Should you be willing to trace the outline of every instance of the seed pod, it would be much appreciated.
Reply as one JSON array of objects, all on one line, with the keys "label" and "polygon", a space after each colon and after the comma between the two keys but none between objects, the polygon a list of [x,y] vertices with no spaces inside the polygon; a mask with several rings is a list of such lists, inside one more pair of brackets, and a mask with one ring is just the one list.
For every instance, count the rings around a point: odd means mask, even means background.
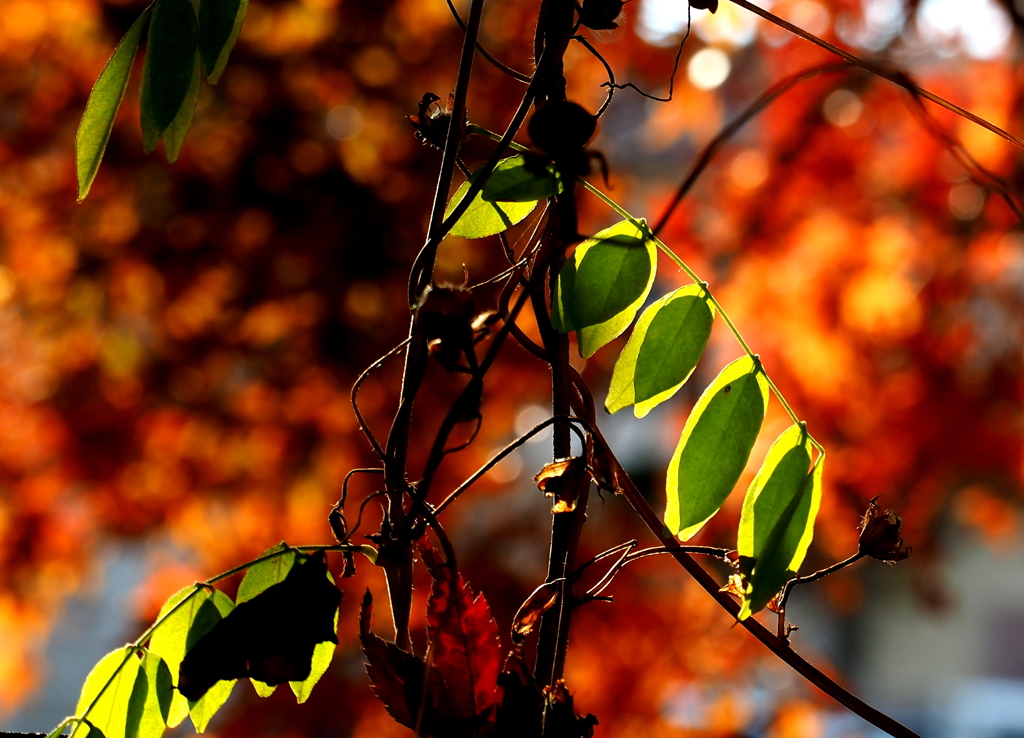
[{"label": "seed pod", "polygon": [[579,155],[596,130],[596,118],[581,106],[569,101],[551,102],[535,112],[528,125],[528,133],[535,146],[556,161],[573,158]]},{"label": "seed pod", "polygon": [[884,561],[893,562],[905,559],[909,556],[910,548],[903,549],[900,534],[902,523],[901,517],[894,510],[882,510],[876,503],[877,497],[870,501],[862,521],[859,542],[859,553]]},{"label": "seed pod", "polygon": [[621,13],[624,4],[623,0],[583,0],[579,15],[580,24],[594,30],[610,30],[618,27],[616,20]]}]

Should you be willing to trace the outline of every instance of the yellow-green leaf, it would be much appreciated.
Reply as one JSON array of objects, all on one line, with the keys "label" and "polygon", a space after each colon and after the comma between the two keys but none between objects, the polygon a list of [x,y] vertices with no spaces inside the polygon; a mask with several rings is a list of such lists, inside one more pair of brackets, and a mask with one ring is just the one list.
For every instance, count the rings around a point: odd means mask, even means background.
[{"label": "yellow-green leaf", "polygon": [[116,115],[124,95],[132,66],[146,24],[150,16],[150,8],[146,8],[121,40],[92,88],[76,137],[76,168],[78,183],[78,201],[83,200],[87,195],[96,176],[108,142]]},{"label": "yellow-green leaf", "polygon": [[720,508],[734,487],[746,464],[767,410],[768,384],[759,363],[749,356],[744,356],[725,367],[701,396],[688,417],[678,445],[669,464],[666,486],[667,503],[665,517],[666,528],[685,541],[692,537]]},{"label": "yellow-green leaf", "polygon": [[[185,655],[190,629],[202,605],[211,595],[211,591],[194,585],[181,590],[168,599],[160,610],[158,621],[163,619],[157,627],[150,641],[148,649],[150,653],[159,655],[166,663],[172,676],[172,682],[176,687],[180,664]],[[173,728],[180,724],[188,714],[188,701],[175,690],[170,707],[166,724]]]},{"label": "yellow-green leaf", "polygon": [[695,284],[678,289],[655,302],[642,313],[624,349],[617,360],[613,372],[605,409],[612,413],[633,404],[636,417],[643,417],[659,404],[674,395],[689,377],[703,353],[711,331],[715,309],[704,287]]},{"label": "yellow-green leaf", "polygon": [[126,738],[160,738],[165,730],[171,702],[174,694],[171,673],[165,661],[157,654],[146,652],[142,659],[128,707],[126,727]]},{"label": "yellow-green leaf", "polygon": [[528,168],[524,157],[520,154],[503,160],[497,165],[482,188],[481,195],[482,199],[488,202],[535,202],[559,194],[562,190],[561,182],[553,170],[547,167],[537,174]]},{"label": "yellow-green leaf", "polygon": [[[129,704],[141,663],[133,647],[128,646],[114,650],[104,656],[90,672],[84,683],[76,709],[76,716],[85,719],[108,738],[125,738]],[[70,738],[87,738],[90,732],[89,724],[78,723]]]},{"label": "yellow-green leaf", "polygon": [[748,490],[743,506],[738,537],[738,550],[744,583],[743,603],[739,616],[741,620],[762,609],[797,572],[805,556],[813,535],[813,526],[820,504],[824,456],[820,456],[809,474],[811,444],[803,425],[794,425],[780,436],[770,450],[761,469]]},{"label": "yellow-green leaf", "polygon": [[[472,239],[495,235],[520,222],[532,212],[537,204],[537,200],[522,202],[487,202],[482,197],[482,192],[478,192],[467,209],[454,225],[449,234],[454,236]],[[464,198],[477,174],[475,173],[459,187],[449,203],[445,215],[446,219]],[[510,159],[499,162],[500,166]]]}]

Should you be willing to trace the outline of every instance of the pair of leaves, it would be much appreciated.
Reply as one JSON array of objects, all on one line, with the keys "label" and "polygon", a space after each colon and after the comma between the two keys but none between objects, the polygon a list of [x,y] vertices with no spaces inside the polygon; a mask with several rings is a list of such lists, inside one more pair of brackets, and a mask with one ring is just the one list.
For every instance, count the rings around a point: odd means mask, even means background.
[{"label": "pair of leaves", "polygon": [[[554,173],[546,169],[538,174],[529,169],[523,156],[519,155],[501,160],[492,172],[481,190],[449,232],[453,236],[472,239],[495,235],[522,221],[533,211],[539,200],[554,196],[562,191],[562,185]],[[479,170],[459,187],[448,205],[445,216],[448,217],[465,197],[471,185],[479,176]]]},{"label": "pair of leaves", "polygon": [[560,270],[552,298],[551,320],[554,327],[563,333],[576,330],[580,355],[587,358],[625,331],[631,323],[650,292],[656,273],[655,245],[645,220],[625,220],[596,234],[579,245]]},{"label": "pair of leaves", "polygon": [[156,0],[140,16],[121,40],[93,87],[76,137],[76,164],[80,202],[88,194],[103,157],[118,109],[124,96],[134,59],[148,22],[147,50],[140,101],[140,114],[145,152],[151,153],[162,138],[168,160],[174,162],[178,157],[198,99],[202,69],[211,84],[217,83],[240,32],[249,0]]},{"label": "pair of leaves", "polygon": [[269,550],[247,572],[239,588],[239,607],[220,591],[197,584],[174,594],[163,606],[147,648],[128,647],[111,652],[94,667],[85,681],[76,712],[79,719],[73,738],[159,738],[166,727],[176,727],[189,715],[197,732],[204,732],[213,716],[227,700],[238,677],[251,676],[260,695],[267,696],[278,683],[289,680],[299,702],[303,702],[328,667],[335,647],[340,595],[328,573],[324,552],[305,558],[283,543]]},{"label": "pair of leaves", "polygon": [[[248,676],[268,687],[287,682],[304,682],[313,676],[313,661],[317,645],[326,642],[337,644],[336,625],[341,594],[328,577],[326,555],[321,551],[292,566],[282,581],[271,584],[250,599],[239,603],[232,612],[214,625],[186,654],[180,665],[178,688],[180,693],[190,700],[199,700],[219,683]],[[257,571],[258,582],[249,591],[274,581],[277,571]]]},{"label": "pair of leaves", "polygon": [[[757,359],[745,356],[729,364],[703,393],[687,420],[667,473],[667,505],[664,524],[684,541],[696,534],[721,508],[743,471],[766,414],[768,398],[768,383]],[[743,583],[741,620],[762,609],[797,572],[809,547],[820,502],[824,459],[821,455],[810,472],[812,444],[803,424],[795,424],[785,431],[773,444],[744,498],[738,537],[738,552]]]},{"label": "pair of leaves", "polygon": [[762,609],[798,571],[813,537],[813,526],[820,505],[824,464],[824,455],[820,456],[809,473],[812,445],[804,424],[795,424],[781,434],[771,447],[759,471],[747,491],[742,510],[738,536],[739,564],[744,583],[742,608],[739,616],[741,620]]},{"label": "pair of leaves", "polygon": [[167,664],[159,655],[129,646],[112,651],[102,658],[86,677],[75,713],[85,719],[74,728],[71,738],[159,738],[165,729],[173,695],[170,670]]}]

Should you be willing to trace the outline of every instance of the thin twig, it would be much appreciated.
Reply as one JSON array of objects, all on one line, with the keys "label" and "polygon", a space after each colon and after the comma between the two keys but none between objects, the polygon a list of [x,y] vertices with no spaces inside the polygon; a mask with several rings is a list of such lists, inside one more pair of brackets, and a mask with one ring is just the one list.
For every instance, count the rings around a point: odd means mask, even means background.
[{"label": "thin twig", "polygon": [[[536,435],[554,423],[566,423],[573,427],[571,423],[580,422],[578,418],[562,416],[557,416],[548,419],[533,428],[529,431],[507,445],[469,477],[465,480],[454,490],[433,510],[437,516],[471,486],[507,456],[520,447]],[[577,428],[574,430],[583,443],[583,436]]]},{"label": "thin twig", "polygon": [[740,115],[719,132],[705,147],[697,158],[678,189],[674,198],[668,205],[652,230],[653,235],[657,236],[665,226],[679,204],[722,146],[745,125],[781,95],[799,83],[823,74],[849,71],[853,64],[846,62],[822,64],[789,76],[778,82],[759,97]]},{"label": "thin twig", "polygon": [[[515,70],[499,61],[494,57],[478,42],[477,49],[486,60],[498,69],[516,80],[526,84],[530,83],[530,77]],[[446,0],[448,6],[454,18],[463,31],[467,31],[467,27],[451,0]]]},{"label": "thin twig", "polygon": [[357,396],[360,385],[374,369],[378,367],[388,358],[396,353],[407,345],[411,339],[407,338],[398,345],[374,362],[362,372],[353,385],[350,395],[350,401],[360,430],[368,440],[381,461],[385,458],[385,452],[370,429],[359,409],[357,401]]},{"label": "thin twig", "polygon": [[812,43],[860,67],[942,107],[984,128],[1019,147],[1024,148],[1024,140],[972,113],[919,86],[904,72],[887,69],[877,63],[865,60],[824,40],[746,0],[730,0],[730,1]]}]

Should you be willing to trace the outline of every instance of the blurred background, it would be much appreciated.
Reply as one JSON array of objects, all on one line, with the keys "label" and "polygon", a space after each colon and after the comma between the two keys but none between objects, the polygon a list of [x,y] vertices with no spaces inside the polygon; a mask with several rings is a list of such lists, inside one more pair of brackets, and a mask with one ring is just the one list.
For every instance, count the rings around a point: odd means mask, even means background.
[{"label": "blurred background", "polygon": [[[92,194],[75,204],[74,135],[91,86],[119,39],[147,4],[141,0],[0,0],[0,727],[45,732],[73,711],[84,675],[103,654],[137,636],[173,591],[249,559],[278,542],[331,543],[326,517],[348,470],[374,462],[351,414],[348,391],[361,370],[404,338],[406,273],[423,237],[440,154],[417,143],[406,119],[426,91],[445,97],[454,86],[461,34],[443,0],[253,0],[238,45],[218,87],[205,87],[179,162],[143,155],[138,120],[139,60]],[[964,149],[1016,197],[1024,180],[1021,152],[995,135],[930,105],[927,118],[903,90],[857,71],[820,75],[789,91],[721,149],[661,235],[712,287],[784,393],[828,451],[824,499],[806,572],[840,560],[856,550],[857,525],[870,497],[901,512],[912,557],[892,568],[871,559],[796,592],[791,607],[795,647],[854,691],[930,738],[1024,737],[1024,550],[1021,535],[1024,420],[1024,231],[996,180],[965,164]],[[579,710],[598,715],[597,736],[855,738],[876,735],[778,663],[668,561],[653,557],[631,565],[609,590],[616,602],[586,605],[575,620],[566,676]],[[695,10],[670,103],[619,90],[592,145],[610,162],[609,194],[635,214],[656,220],[702,147],[776,80],[831,59],[826,53],[724,1],[716,14]],[[829,40],[910,72],[921,85],[1019,135],[1024,131],[1024,3],[1000,0],[775,0],[771,11]],[[485,592],[503,634],[521,601],[544,577],[550,514],[531,480],[550,454],[542,437],[496,467],[445,516],[468,581]],[[368,586],[383,605],[383,576],[365,563],[345,586],[338,651],[331,669],[301,709],[284,689],[263,701],[242,684],[208,731],[219,738],[362,738],[404,735],[369,690],[355,636],[358,600]],[[664,504],[664,468],[698,392],[741,350],[720,324],[685,390],[644,420],[603,416],[611,444],[660,512]],[[587,34],[621,81],[665,97],[688,12],[681,0],[631,0],[617,29]],[[509,346],[488,380],[481,433],[471,449],[449,458],[436,487],[449,489],[544,415],[548,380],[542,364]],[[493,3],[485,8],[482,43],[505,64],[529,73],[535,2]],[[470,121],[503,131],[523,86],[478,58],[469,100]],[[480,282],[504,268],[498,241],[447,239],[439,255],[440,280]],[[585,557],[633,537],[650,542],[622,499],[593,500],[583,543]],[[361,407],[378,434],[385,433],[396,402],[401,359],[389,361],[362,386]],[[595,111],[604,100],[604,67],[576,44],[566,56],[570,97]],[[416,411],[421,438],[429,438],[456,385],[438,368]],[[741,494],[737,492],[694,542],[733,547]],[[602,402],[621,339],[579,366]],[[787,420],[775,402],[740,486],[742,490]],[[581,222],[591,232],[618,219],[592,197],[580,194]],[[652,299],[687,280],[664,261]],[[373,477],[353,483],[353,505],[373,491]],[[490,151],[479,142],[465,149],[472,166]],[[370,504],[362,532],[374,531],[380,516]],[[422,638],[422,598],[412,625]],[[390,635],[383,606],[375,628]]]}]

